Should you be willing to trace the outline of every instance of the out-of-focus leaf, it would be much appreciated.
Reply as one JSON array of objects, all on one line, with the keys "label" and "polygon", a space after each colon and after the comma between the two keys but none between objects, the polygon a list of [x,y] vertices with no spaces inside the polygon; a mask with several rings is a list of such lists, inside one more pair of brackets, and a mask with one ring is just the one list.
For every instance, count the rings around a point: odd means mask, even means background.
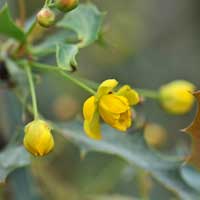
[{"label": "out-of-focus leaf", "polygon": [[60,30],[55,33],[44,39],[44,41],[43,41],[36,46],[31,48],[31,51],[34,55],[41,56],[39,57],[44,56],[53,53],[56,51],[56,45],[59,43],[74,44],[78,43],[78,39],[76,33],[73,31]]},{"label": "out-of-focus leaf", "polygon": [[124,159],[129,162],[135,163],[139,166],[148,170],[151,169],[172,169],[180,166],[181,160],[174,158],[169,158],[166,156],[161,155],[154,150],[149,148],[144,139],[142,133],[138,133],[133,135],[134,136],[129,135],[125,135],[105,125],[103,127],[102,131],[104,140],[99,141],[90,139],[84,134],[82,124],[78,122],[72,122],[61,128],[61,131],[65,137],[77,144],[81,149],[87,152],[91,151],[95,151],[107,153],[115,155],[120,155]]},{"label": "out-of-focus leaf", "polygon": [[174,157],[170,158],[160,154],[149,148],[146,144],[143,137],[142,133],[134,133],[134,135],[125,135],[116,131],[111,128],[107,126],[103,126],[102,130],[104,139],[100,141],[91,140],[85,135],[83,131],[82,124],[78,122],[74,122],[64,125],[54,125],[56,130],[62,133],[66,138],[79,146],[83,150],[86,152],[93,151],[105,153],[110,154],[118,155],[132,165],[133,164],[138,166],[144,169],[152,174],[152,176],[168,188],[172,190],[179,195],[181,199],[188,200],[198,200],[200,195],[198,192],[188,185],[181,175],[180,168],[182,162],[178,159]]},{"label": "out-of-focus leaf", "polygon": [[198,110],[196,115],[192,123],[186,128],[183,131],[190,133],[192,140],[192,151],[187,161],[191,164],[198,168],[200,168],[200,158],[199,154],[200,150],[200,91],[196,91],[195,93],[194,91],[194,96],[195,96],[198,103]]},{"label": "out-of-focus leaf", "polygon": [[105,196],[107,195],[103,195],[101,196],[93,196],[88,198],[88,200],[140,200],[137,198],[124,196],[122,195],[112,195],[108,196],[110,195]]},{"label": "out-of-focus leaf", "polygon": [[[25,73],[14,61],[9,58],[6,58],[5,60],[7,68],[8,68],[9,73],[11,76],[11,80],[15,85],[16,83],[16,85],[20,91],[20,92],[24,94],[24,96],[27,96],[29,90],[28,90],[27,77]],[[21,87],[18,87],[19,86]]]},{"label": "out-of-focus leaf", "polygon": [[64,18],[57,24],[58,27],[62,27],[71,30],[75,31],[77,33],[79,41],[80,41],[79,46],[82,47],[87,46],[93,42],[98,39],[103,19],[103,14],[96,7],[96,6],[90,3],[86,3],[88,4],[82,4],[76,9],[66,14]]},{"label": "out-of-focus leaf", "polygon": [[194,168],[190,166],[185,166],[181,168],[181,174],[184,179],[188,184],[189,185],[195,189],[200,192],[200,175],[199,171],[198,171]]},{"label": "out-of-focus leaf", "polygon": [[25,39],[25,34],[20,28],[16,26],[12,19],[11,19],[7,4],[5,4],[5,6],[1,9],[0,14],[0,34],[2,34],[6,36],[12,37],[20,41],[24,41]]},{"label": "out-of-focus leaf", "polygon": [[8,69],[9,73],[12,77],[14,80],[15,81],[26,85],[26,83],[27,81],[25,72],[12,60],[10,58],[6,58],[5,60],[6,64],[6,66]]},{"label": "out-of-focus leaf", "polygon": [[58,44],[57,47],[56,54],[56,58],[58,67],[64,68],[65,69],[69,71],[70,71],[77,67],[77,63],[75,57],[76,56],[78,52],[78,48],[77,45],[63,44]]},{"label": "out-of-focus leaf", "polygon": [[9,182],[12,188],[13,192],[13,200],[39,200],[43,199],[40,196],[39,191],[34,180],[34,178],[31,173],[27,168],[23,168],[19,170],[17,170],[13,173],[11,175],[9,178]]},{"label": "out-of-focus leaf", "polygon": [[[83,193],[87,194],[92,191],[92,194],[104,194],[112,190],[114,187],[118,182],[122,176],[122,172],[125,167],[126,165],[127,167],[127,163],[120,159],[116,157],[112,157],[108,156],[103,156],[103,159],[101,159],[101,155],[94,163],[89,162],[90,169],[89,171],[85,170],[84,165],[85,162],[86,164],[86,168],[88,168],[88,164],[86,160],[83,163],[78,171],[77,175],[78,179],[79,186],[81,193]],[[96,158],[96,153],[95,156]]]},{"label": "out-of-focus leaf", "polygon": [[0,153],[0,182],[5,182],[6,177],[13,171],[18,168],[23,167],[29,164],[30,162],[30,156],[25,149],[21,146],[13,146],[9,145],[5,150]]}]

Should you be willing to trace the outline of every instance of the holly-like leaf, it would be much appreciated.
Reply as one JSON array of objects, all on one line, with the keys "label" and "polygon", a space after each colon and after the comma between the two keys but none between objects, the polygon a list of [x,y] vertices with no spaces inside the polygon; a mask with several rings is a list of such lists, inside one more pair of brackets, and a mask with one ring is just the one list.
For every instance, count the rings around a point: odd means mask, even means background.
[{"label": "holly-like leaf", "polygon": [[25,33],[17,26],[16,25],[11,18],[8,8],[7,4],[5,4],[5,6],[1,9],[0,14],[0,34],[4,34],[3,35],[11,37],[17,39],[15,40],[24,41],[25,39]]},{"label": "holly-like leaf", "polygon": [[60,27],[67,29],[72,30],[76,33],[80,42],[79,43],[79,47],[82,47],[87,46],[97,40],[99,36],[102,24],[104,14],[103,14],[98,10],[96,6],[90,3],[86,3],[88,4],[82,4],[76,9],[66,14],[64,18],[59,22],[58,22],[57,26]]},{"label": "holly-like leaf", "polygon": [[183,178],[188,184],[190,186],[196,190],[200,192],[200,175],[199,171],[191,166],[183,166],[181,169],[181,174]]},{"label": "holly-like leaf", "polygon": [[200,150],[200,91],[197,91],[192,94],[196,97],[196,98],[198,105],[198,109],[195,117],[193,121],[187,128],[183,129],[183,131],[189,133],[191,135],[192,141],[192,151],[187,160],[187,162],[193,165],[198,168],[200,168],[200,154],[199,156]]},{"label": "holly-like leaf", "polygon": [[77,65],[77,63],[75,57],[76,56],[78,52],[78,48],[77,45],[63,44],[58,44],[57,47],[56,54],[56,58],[58,67],[65,69],[69,71],[72,71],[76,69]]},{"label": "holly-like leaf", "polygon": [[12,195],[15,197],[14,200],[41,200],[43,199],[41,196],[39,189],[40,186],[37,183],[34,176],[32,174],[30,168],[26,167],[23,168],[18,170],[11,174],[11,175],[8,180],[10,185],[12,189]]},{"label": "holly-like leaf", "polygon": [[29,164],[30,164],[30,156],[25,149],[21,146],[13,146],[9,145],[5,150],[0,153],[0,182],[5,182],[6,177],[13,171],[18,168],[23,167]]},{"label": "holly-like leaf", "polygon": [[38,56],[44,56],[46,55],[55,53],[56,49],[56,45],[61,43],[64,44],[77,44],[78,42],[78,40],[76,34],[72,31],[60,30],[58,31],[52,35],[49,35],[49,37],[45,38],[42,42],[31,48],[31,52],[35,55]]},{"label": "holly-like leaf", "polygon": [[162,155],[148,147],[148,145],[146,144],[142,133],[136,133],[128,135],[123,134],[112,129],[107,126],[102,126],[103,140],[98,141],[94,140],[87,137],[83,132],[82,123],[75,121],[68,124],[62,125],[58,125],[54,124],[54,130],[59,132],[63,134],[65,138],[77,145],[85,154],[90,151],[92,151],[115,155],[119,156],[126,161],[131,165],[136,165],[148,171],[151,175],[165,186],[178,194],[181,199],[188,200],[199,200],[200,193],[190,186],[185,179],[181,175],[182,162],[179,158]]}]

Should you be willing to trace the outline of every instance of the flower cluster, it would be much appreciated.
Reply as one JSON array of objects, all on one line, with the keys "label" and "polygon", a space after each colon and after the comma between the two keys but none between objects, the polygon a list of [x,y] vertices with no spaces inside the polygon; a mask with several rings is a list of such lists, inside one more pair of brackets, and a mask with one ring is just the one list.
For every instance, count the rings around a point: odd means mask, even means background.
[{"label": "flower cluster", "polygon": [[102,138],[100,126],[100,117],[108,124],[112,127],[120,131],[126,131],[130,127],[132,122],[131,111],[131,106],[136,105],[139,101],[139,97],[138,93],[127,85],[122,86],[119,90],[115,92],[114,89],[119,83],[114,79],[103,81],[98,88],[96,95],[89,97],[85,102],[83,107],[84,123],[84,129],[87,134],[91,138],[96,139],[100,139]]}]

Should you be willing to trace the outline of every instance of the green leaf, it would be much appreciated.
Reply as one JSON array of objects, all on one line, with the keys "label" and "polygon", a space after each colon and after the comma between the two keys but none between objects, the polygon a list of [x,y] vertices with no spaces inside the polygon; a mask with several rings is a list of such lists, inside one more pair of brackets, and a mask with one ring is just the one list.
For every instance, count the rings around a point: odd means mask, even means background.
[{"label": "green leaf", "polygon": [[58,27],[62,27],[71,30],[75,31],[77,33],[79,41],[79,47],[82,47],[87,46],[97,40],[99,36],[102,24],[104,14],[101,13],[96,7],[96,6],[90,3],[86,3],[88,4],[82,4],[76,9],[66,14],[64,18],[57,24]]},{"label": "green leaf", "polygon": [[200,192],[200,175],[199,171],[194,168],[195,167],[189,166],[185,166],[181,168],[181,174],[183,178],[188,184],[189,185],[193,188]]},{"label": "green leaf", "polygon": [[63,44],[57,44],[56,53],[56,58],[58,67],[65,69],[69,71],[71,71],[77,67],[77,63],[75,57],[76,56],[78,52],[78,48],[77,45]]},{"label": "green leaf", "polygon": [[170,157],[162,155],[157,152],[153,150],[146,144],[142,133],[135,133],[132,135],[125,135],[116,131],[111,128],[107,126],[103,126],[102,129],[103,137],[104,139],[100,141],[96,141],[88,138],[83,131],[82,124],[78,122],[73,122],[66,125],[60,125],[58,128],[55,124],[55,130],[62,133],[67,139],[86,151],[93,151],[116,155],[127,161],[130,165],[136,165],[142,168],[151,173],[153,177],[163,184],[165,186],[179,195],[181,199],[188,200],[198,200],[200,193],[188,185],[181,175],[181,169],[182,161],[175,157]]},{"label": "green leaf", "polygon": [[37,56],[44,56],[55,52],[56,50],[56,45],[59,43],[75,44],[79,42],[78,41],[76,34],[72,31],[60,30],[58,31],[52,35],[51,35],[43,40],[41,43],[36,46],[35,46],[30,49],[33,54]]},{"label": "green leaf", "polygon": [[16,25],[11,18],[8,8],[7,4],[1,9],[0,14],[0,34],[14,38],[22,42],[25,41],[25,33],[18,27]]},{"label": "green leaf", "polygon": [[20,86],[18,88],[22,93],[23,91],[24,96],[26,96],[28,91],[29,91],[27,82],[27,78],[25,73],[24,70],[21,69],[16,62],[15,62],[9,58],[7,58],[9,57],[5,58],[6,65],[8,70],[11,77],[11,79],[12,83],[16,85],[16,86]]},{"label": "green leaf", "polygon": [[13,146],[9,145],[5,150],[0,153],[0,182],[5,182],[6,177],[13,171],[18,168],[23,167],[29,164],[30,164],[30,157],[26,150],[21,146]]},{"label": "green leaf", "polygon": [[88,200],[139,200],[137,197],[137,199],[133,197],[131,197],[120,195],[104,195],[100,196],[96,196],[88,197]]},{"label": "green leaf", "polygon": [[11,175],[8,180],[9,181],[9,185],[11,185],[12,189],[13,199],[11,200],[41,200],[43,199],[40,194],[39,189],[39,185],[37,185],[35,178],[32,174],[30,168],[26,167],[25,167],[18,170],[11,174]]}]

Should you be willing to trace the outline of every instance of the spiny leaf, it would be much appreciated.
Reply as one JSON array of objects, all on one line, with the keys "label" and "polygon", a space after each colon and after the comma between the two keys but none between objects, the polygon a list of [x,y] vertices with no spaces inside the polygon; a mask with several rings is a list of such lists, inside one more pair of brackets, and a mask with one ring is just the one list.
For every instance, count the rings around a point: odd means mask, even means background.
[{"label": "spiny leaf", "polygon": [[57,44],[56,57],[58,67],[65,69],[69,71],[76,69],[77,65],[77,63],[75,57],[76,56],[78,52],[78,48],[77,45],[63,44]]},{"label": "spiny leaf", "polygon": [[77,122],[67,123],[67,126],[63,125],[63,129],[61,131],[63,135],[80,146],[81,149],[85,149],[87,152],[92,151],[104,152],[115,155],[119,155],[126,160],[136,164],[143,168],[148,169],[172,169],[177,167],[181,165],[181,160],[175,157],[171,158],[161,155],[153,150],[149,148],[144,139],[142,133],[137,133],[132,136],[128,135],[124,135],[120,132],[114,130],[105,125],[102,130],[104,139],[99,141],[88,138],[83,132],[82,128],[82,124]]},{"label": "spiny leaf", "polygon": [[102,23],[104,14],[101,13],[96,7],[96,6],[90,3],[86,3],[88,4],[82,4],[76,9],[71,12],[66,14],[64,18],[56,25],[60,27],[67,29],[72,30],[78,35],[78,39],[80,40],[79,46],[82,47],[87,46],[92,43],[96,40],[98,39],[101,28]]},{"label": "spiny leaf", "polygon": [[8,146],[4,151],[0,153],[0,182],[5,182],[6,177],[13,171],[17,168],[19,168],[27,165],[30,164],[30,157],[28,153],[26,151],[22,146]]},{"label": "spiny leaf", "polygon": [[12,190],[12,195],[15,197],[14,200],[42,200],[43,198],[41,196],[39,189],[39,185],[37,185],[35,178],[32,174],[30,168],[26,167],[24,167],[11,174],[11,175],[9,178],[9,185],[11,186]]},{"label": "spiny leaf", "polygon": [[196,98],[198,105],[198,109],[195,117],[191,124],[186,128],[182,130],[190,134],[192,139],[192,151],[190,155],[187,160],[187,162],[191,163],[193,165],[198,168],[200,168],[200,154],[199,156],[200,148],[200,91],[197,91],[192,94],[196,97]]},{"label": "spiny leaf", "polygon": [[134,135],[125,135],[116,131],[111,128],[107,126],[102,127],[103,136],[103,140],[97,141],[90,139],[84,134],[82,126],[80,122],[75,121],[64,125],[58,125],[54,124],[54,130],[55,130],[63,134],[65,138],[74,143],[79,147],[85,149],[88,151],[93,151],[116,155],[127,161],[131,165],[136,165],[148,171],[151,175],[165,186],[179,195],[180,198],[186,200],[199,200],[200,193],[190,186],[186,180],[182,177],[181,172],[182,163],[180,159],[174,157],[170,157],[159,154],[153,150],[148,147],[144,140],[142,133],[134,133]]},{"label": "spiny leaf", "polygon": [[190,166],[185,166],[181,168],[181,174],[184,179],[188,184],[190,186],[196,190],[200,192],[200,175],[199,171],[198,171],[194,168]]},{"label": "spiny leaf", "polygon": [[49,37],[45,38],[42,42],[33,47],[31,47],[31,51],[34,55],[39,56],[41,57],[46,55],[55,53],[56,49],[56,45],[61,43],[64,44],[74,44],[74,45],[78,43],[76,33],[75,35],[74,31],[60,30],[57,31],[57,32],[52,35],[49,35]]},{"label": "spiny leaf", "polygon": [[5,4],[5,6],[1,9],[0,14],[0,34],[2,34],[6,36],[12,37],[20,41],[24,41],[25,39],[25,33],[18,27],[17,27],[11,18],[8,8],[7,4]]}]

